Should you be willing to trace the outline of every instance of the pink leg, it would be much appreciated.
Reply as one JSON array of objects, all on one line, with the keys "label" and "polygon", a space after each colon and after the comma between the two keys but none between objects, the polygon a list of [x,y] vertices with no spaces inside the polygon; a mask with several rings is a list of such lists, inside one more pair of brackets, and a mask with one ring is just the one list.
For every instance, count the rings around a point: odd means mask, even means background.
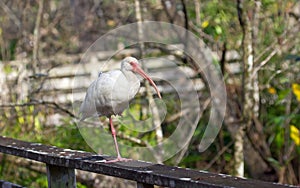
[{"label": "pink leg", "polygon": [[113,125],[112,119],[110,116],[109,120],[110,124],[110,128],[114,141],[115,147],[117,154],[117,159],[106,161],[106,163],[111,163],[121,161],[128,161],[131,159],[122,158],[120,154],[118,145],[116,137],[116,132]]}]

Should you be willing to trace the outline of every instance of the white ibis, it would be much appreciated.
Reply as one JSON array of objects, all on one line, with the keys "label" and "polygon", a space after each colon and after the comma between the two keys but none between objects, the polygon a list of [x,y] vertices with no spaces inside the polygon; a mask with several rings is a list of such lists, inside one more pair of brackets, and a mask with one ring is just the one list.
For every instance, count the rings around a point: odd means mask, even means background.
[{"label": "white ibis", "polygon": [[161,97],[160,93],[157,87],[153,81],[141,68],[137,59],[132,57],[127,57],[121,61],[121,70],[114,70],[104,73],[100,73],[97,79],[93,82],[91,84],[88,89],[84,100],[80,108],[79,112],[81,115],[81,121],[89,117],[97,115],[98,116],[105,116],[109,118],[110,128],[111,133],[114,140],[115,147],[117,155],[116,159],[108,161],[107,162],[127,161],[128,159],[121,157],[116,137],[116,132],[113,125],[112,119],[112,115],[120,115],[128,106],[130,100],[134,98],[138,91],[140,87],[140,82],[136,74],[137,73],[149,81],[156,91],[160,99]]}]

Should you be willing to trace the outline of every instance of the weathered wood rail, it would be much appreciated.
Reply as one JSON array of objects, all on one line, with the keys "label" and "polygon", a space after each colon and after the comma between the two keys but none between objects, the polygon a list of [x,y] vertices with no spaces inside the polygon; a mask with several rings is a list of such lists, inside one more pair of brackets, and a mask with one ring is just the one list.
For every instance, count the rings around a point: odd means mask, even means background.
[{"label": "weathered wood rail", "polygon": [[[48,146],[36,143],[27,142],[0,136],[0,152],[7,154],[21,157],[41,162],[46,164],[47,168],[48,187],[55,188],[61,187],[66,188],[76,187],[76,182],[75,169],[87,171],[121,178],[136,181],[138,188],[151,188],[155,185],[167,187],[182,187],[186,188],[201,187],[209,188],[230,187],[257,188],[261,187],[266,188],[282,188],[293,187],[295,186],[285,185],[248,179],[239,178],[221,174],[215,174],[206,172],[163,165],[134,160],[126,162],[107,164],[102,161],[111,158],[110,156],[98,155],[88,152],[59,148],[52,146]],[[20,187],[16,185],[15,187]]]},{"label": "weathered wood rail", "polygon": [[8,182],[1,180],[0,181],[0,187],[3,188],[22,188],[22,186]]}]

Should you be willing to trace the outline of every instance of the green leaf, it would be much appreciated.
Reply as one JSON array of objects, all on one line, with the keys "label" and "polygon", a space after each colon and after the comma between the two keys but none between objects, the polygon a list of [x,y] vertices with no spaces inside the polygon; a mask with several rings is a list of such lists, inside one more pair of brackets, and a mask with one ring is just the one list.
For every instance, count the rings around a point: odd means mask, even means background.
[{"label": "green leaf", "polygon": [[5,64],[3,69],[5,74],[8,74],[12,73],[13,69],[12,69],[11,65],[6,64],[6,66]]},{"label": "green leaf", "polygon": [[215,28],[215,30],[218,35],[222,34],[222,29],[218,24]]},{"label": "green leaf", "polygon": [[280,163],[275,159],[271,157],[267,158],[268,161],[278,167],[280,167]]},{"label": "green leaf", "polygon": [[284,138],[283,129],[280,129],[277,133],[275,137],[275,143],[277,147],[277,148],[281,148],[283,146],[284,142]]}]

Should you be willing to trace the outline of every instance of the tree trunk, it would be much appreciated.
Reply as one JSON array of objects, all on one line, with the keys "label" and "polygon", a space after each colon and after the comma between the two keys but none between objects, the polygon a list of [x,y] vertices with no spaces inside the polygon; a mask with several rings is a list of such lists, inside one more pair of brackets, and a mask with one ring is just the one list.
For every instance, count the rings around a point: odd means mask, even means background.
[{"label": "tree trunk", "polygon": [[33,49],[33,71],[35,74],[37,70],[38,72],[38,64],[39,48],[40,30],[40,26],[43,14],[44,0],[40,0],[39,2],[39,6],[37,16],[34,30]]},{"label": "tree trunk", "polygon": [[[162,143],[163,139],[163,132],[161,126],[161,122],[158,108],[152,95],[151,88],[148,82],[145,82],[146,91],[148,100],[151,105],[151,109],[153,121],[153,126],[155,130],[156,136],[156,141],[159,147],[159,150],[154,154],[155,160],[156,158],[157,163],[163,163],[163,154],[164,152],[162,147],[160,147],[160,143]],[[142,28],[142,15],[140,6],[140,2],[139,0],[135,0],[136,20],[137,18],[138,26],[138,35],[139,39],[140,51],[141,58],[143,58],[143,55],[145,48],[143,37],[144,34]],[[142,64],[143,68],[147,72],[147,68]]]},{"label": "tree trunk", "polygon": [[237,0],[237,7],[239,20],[243,31],[242,50],[243,48],[243,76],[242,81],[243,101],[243,105],[242,109],[243,115],[243,120],[244,120],[242,125],[238,127],[237,133],[235,136],[235,155],[234,153],[235,161],[235,176],[244,176],[244,149],[243,147],[244,143],[245,129],[251,127],[254,117],[258,117],[259,104],[258,79],[257,74],[253,74],[254,70],[254,55],[252,39],[252,26],[250,20],[246,11],[244,10],[248,10],[247,5],[248,1],[241,0]]}]

